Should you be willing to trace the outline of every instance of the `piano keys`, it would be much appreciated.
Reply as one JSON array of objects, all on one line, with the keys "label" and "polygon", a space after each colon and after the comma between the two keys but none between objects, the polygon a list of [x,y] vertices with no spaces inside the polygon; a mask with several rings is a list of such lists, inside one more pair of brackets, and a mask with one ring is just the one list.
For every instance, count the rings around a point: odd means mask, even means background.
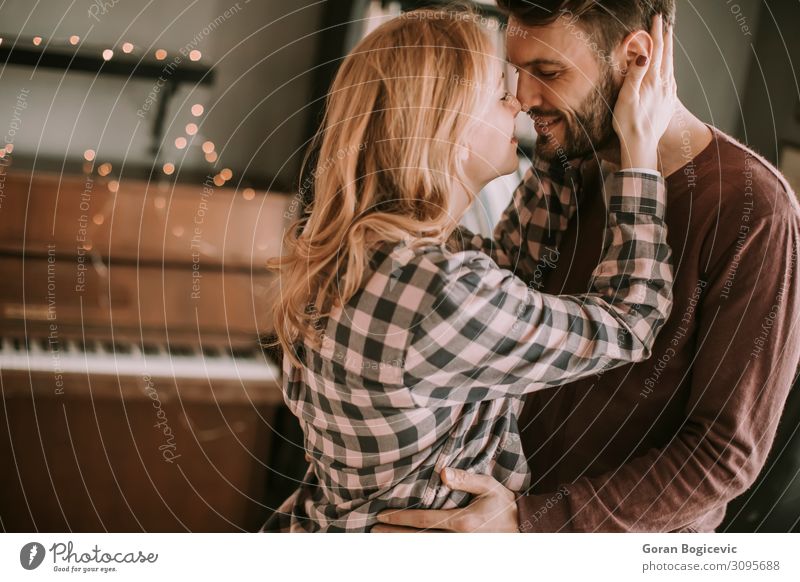
[{"label": "piano keys", "polygon": [[265,502],[273,472],[268,462],[272,445],[283,438],[274,429],[281,403],[280,371],[258,343],[270,330],[269,302],[274,283],[264,267],[267,257],[278,253],[289,197],[274,193],[246,197],[233,189],[127,180],[12,172],[6,176],[3,206],[0,212],[0,384],[3,418],[9,430],[0,431],[0,514],[5,531],[245,531],[257,529],[272,509]]}]

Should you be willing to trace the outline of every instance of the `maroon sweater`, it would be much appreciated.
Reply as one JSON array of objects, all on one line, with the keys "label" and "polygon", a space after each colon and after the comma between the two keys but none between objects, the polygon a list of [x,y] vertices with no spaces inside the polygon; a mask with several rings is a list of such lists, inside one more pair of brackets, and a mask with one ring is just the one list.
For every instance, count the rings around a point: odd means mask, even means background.
[{"label": "maroon sweater", "polygon": [[[795,274],[800,241],[800,212],[794,193],[771,165],[728,136],[714,129],[711,144],[667,179],[668,197],[667,221],[675,275],[673,311],[648,360],[558,388],[529,395],[519,424],[533,476],[532,494],[518,499],[520,531],[712,531],[723,519],[727,503],[749,487],[766,460],[800,356],[800,337],[796,328],[800,304],[800,280]],[[605,209],[598,176],[585,175],[577,212],[558,249],[556,267],[546,278],[544,292],[581,294],[589,289],[591,273],[601,256]]]}]

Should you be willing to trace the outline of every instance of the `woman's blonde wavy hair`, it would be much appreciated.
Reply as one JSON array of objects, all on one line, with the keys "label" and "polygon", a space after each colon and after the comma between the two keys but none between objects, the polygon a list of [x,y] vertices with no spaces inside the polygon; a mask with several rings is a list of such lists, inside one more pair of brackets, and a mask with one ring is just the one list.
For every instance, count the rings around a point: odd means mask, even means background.
[{"label": "woman's blonde wavy hair", "polygon": [[364,38],[342,62],[328,95],[323,123],[309,151],[319,150],[313,173],[313,201],[308,214],[289,227],[284,239],[284,255],[269,261],[268,268],[277,274],[277,295],[273,310],[273,325],[284,354],[299,366],[293,345],[302,340],[317,344],[321,323],[331,310],[346,303],[363,285],[371,249],[384,242],[405,242],[410,245],[445,243],[456,223],[450,212],[451,196],[466,183],[460,146],[476,123],[475,116],[484,102],[477,88],[489,86],[490,57],[495,51],[474,14],[459,9],[429,10],[412,11],[385,23]]}]

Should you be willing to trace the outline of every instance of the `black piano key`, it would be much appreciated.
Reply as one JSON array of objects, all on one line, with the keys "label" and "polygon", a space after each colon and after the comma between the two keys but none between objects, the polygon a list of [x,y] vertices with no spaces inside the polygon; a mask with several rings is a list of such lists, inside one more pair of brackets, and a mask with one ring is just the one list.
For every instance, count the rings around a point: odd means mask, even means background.
[{"label": "black piano key", "polygon": [[113,342],[113,348],[115,353],[126,354],[131,354],[131,345],[117,342]]},{"label": "black piano key", "polygon": [[160,350],[158,345],[146,342],[141,345],[142,352],[146,355],[155,355],[159,354]]},{"label": "black piano key", "polygon": [[231,347],[230,351],[232,358],[249,359],[255,359],[255,351],[253,347],[249,346]]},{"label": "black piano key", "polygon": [[166,347],[168,351],[171,356],[190,356],[194,354],[194,350],[189,346],[178,344],[170,344]]},{"label": "black piano key", "polygon": [[214,346],[203,346],[201,350],[204,356],[212,358],[216,358],[220,357],[220,352],[218,348]]}]

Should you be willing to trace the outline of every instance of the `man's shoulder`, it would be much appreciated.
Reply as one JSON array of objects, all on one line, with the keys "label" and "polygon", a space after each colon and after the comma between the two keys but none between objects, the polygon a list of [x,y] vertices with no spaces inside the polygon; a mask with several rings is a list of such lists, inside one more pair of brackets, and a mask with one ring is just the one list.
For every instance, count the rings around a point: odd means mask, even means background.
[{"label": "man's shoulder", "polygon": [[773,217],[777,214],[786,217],[800,218],[800,205],[794,192],[786,179],[775,166],[760,154],[731,136],[716,128],[712,128],[712,140],[702,158],[702,167],[697,168],[697,195],[719,200],[723,207],[735,212],[737,204],[728,203],[738,199],[751,203],[754,217]]}]

